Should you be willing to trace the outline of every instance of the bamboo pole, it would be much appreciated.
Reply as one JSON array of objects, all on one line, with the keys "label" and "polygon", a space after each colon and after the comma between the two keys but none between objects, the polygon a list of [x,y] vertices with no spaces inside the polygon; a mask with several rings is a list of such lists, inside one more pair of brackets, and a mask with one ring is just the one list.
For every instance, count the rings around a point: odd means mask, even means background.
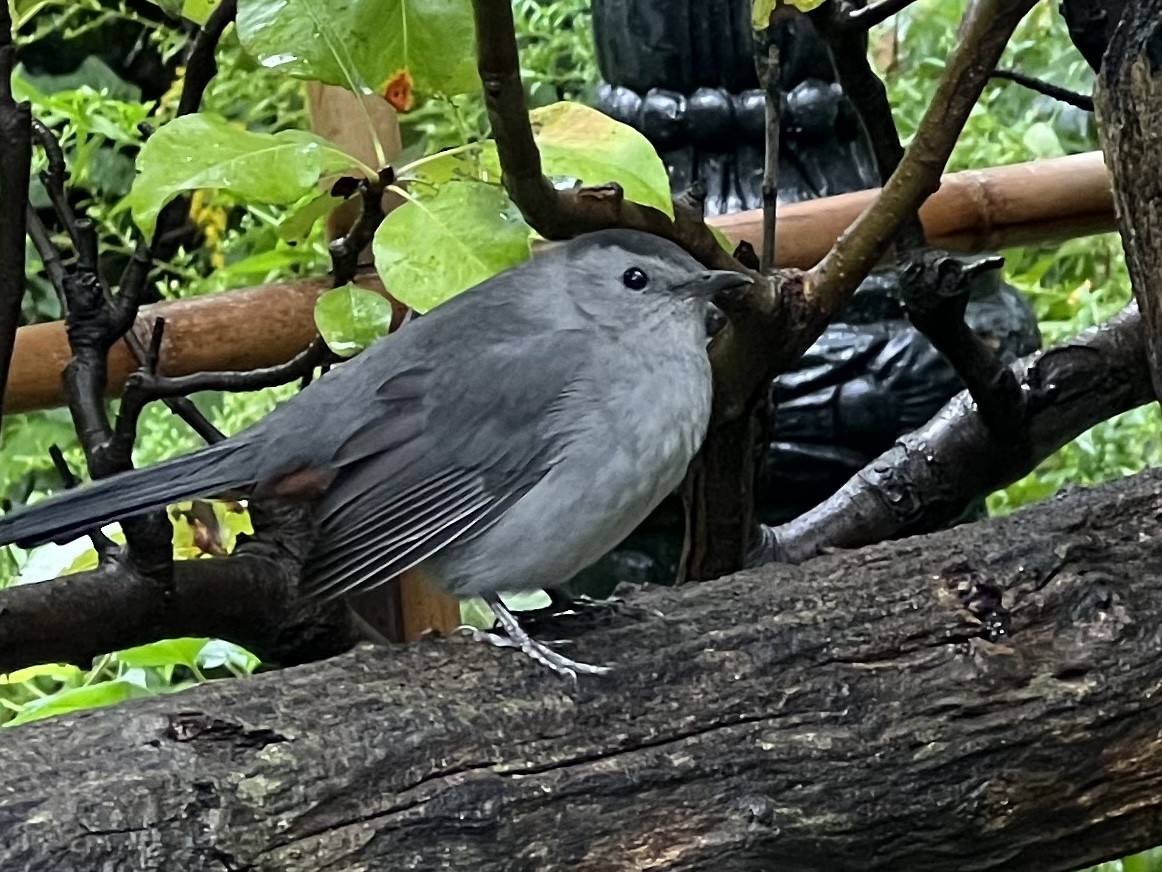
[{"label": "bamboo pole", "polygon": [[[958,251],[995,250],[1012,246],[1049,243],[1116,230],[1112,193],[1100,151],[1060,158],[950,174],[920,212],[926,234],[932,245]],[[303,279],[148,306],[141,311],[146,323],[160,315],[166,317],[166,344],[161,361],[165,374],[179,375],[202,371],[244,370],[284,363],[314,337],[313,303],[327,285],[325,279]],[[780,206],[777,259],[780,265],[807,268],[813,266],[859,213],[873,203],[878,192],[871,190]],[[18,332],[4,410],[9,413],[54,407],[63,402],[59,375],[68,361],[68,346],[62,322],[23,326]],[[711,220],[730,238],[758,244],[761,233],[761,211],[750,211]],[[123,342],[110,351],[110,395],[118,392],[135,365]],[[373,270],[365,270],[357,280],[362,287],[385,292]]]}]

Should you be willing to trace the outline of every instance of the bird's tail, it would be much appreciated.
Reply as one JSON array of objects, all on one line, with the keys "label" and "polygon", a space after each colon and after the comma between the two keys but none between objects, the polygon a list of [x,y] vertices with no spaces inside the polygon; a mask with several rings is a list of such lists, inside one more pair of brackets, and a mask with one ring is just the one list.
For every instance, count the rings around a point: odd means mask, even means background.
[{"label": "bird's tail", "polygon": [[14,543],[26,548],[52,541],[60,543],[76,538],[92,528],[190,498],[211,495],[253,483],[256,467],[254,445],[231,438],[199,451],[145,468],[127,471],[68,490],[0,518],[0,546]]}]

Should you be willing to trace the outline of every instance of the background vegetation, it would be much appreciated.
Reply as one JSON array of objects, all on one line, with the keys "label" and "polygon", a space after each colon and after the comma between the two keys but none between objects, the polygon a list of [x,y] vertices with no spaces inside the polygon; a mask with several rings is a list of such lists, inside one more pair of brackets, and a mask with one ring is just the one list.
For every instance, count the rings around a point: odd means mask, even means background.
[{"label": "background vegetation", "polygon": [[[37,115],[61,135],[73,181],[83,192],[80,206],[99,224],[104,251],[128,256],[133,248],[129,213],[115,210],[133,179],[133,158],[143,139],[136,126],[148,118],[154,125],[173,116],[182,70],[160,96],[143,100],[140,88],[121,79],[98,57],[90,57],[74,74],[56,75],[20,70],[17,82]],[[248,652],[214,639],[173,640],[106,656],[87,670],[53,665],[0,678],[0,722],[14,724],[60,712],[186,687],[212,676],[244,674],[260,666]],[[328,263],[320,224],[305,242],[291,246],[277,234],[285,210],[236,202],[224,194],[195,196],[191,211],[199,243],[183,249],[156,277],[159,296],[191,296],[298,275],[325,273]],[[1033,301],[1047,345],[1108,318],[1130,299],[1130,285],[1117,236],[1079,239],[1052,249],[1006,250],[1007,278]],[[1092,117],[1006,82],[996,82],[977,106],[953,156],[951,169],[1000,165],[1098,148]],[[1044,497],[1069,484],[1091,484],[1158,464],[1162,420],[1153,406],[1124,414],[1083,434],[1026,478],[989,498],[989,510],[999,514]],[[872,55],[885,81],[904,138],[911,137],[950,51],[964,0],[920,0],[894,22],[873,32]],[[535,105],[584,96],[597,80],[587,0],[515,0],[529,100]],[[301,84],[255,65],[229,37],[221,47],[221,72],[207,92],[204,108],[263,132],[308,126]],[[57,442],[77,469],[82,459],[67,411],[54,410],[7,418],[4,423],[0,494],[14,500],[34,499],[59,485],[45,447]],[[1091,91],[1092,75],[1070,42],[1054,3],[1044,0],[1018,32],[1005,57],[1008,66],[1084,93]],[[79,39],[121,23],[144,20],[132,0],[49,0],[27,6],[18,38],[31,47],[52,31]],[[430,99],[402,117],[406,154],[416,156],[487,135],[479,98]],[[144,415],[135,460],[144,464],[193,448],[198,442],[160,403]],[[195,401],[228,433],[262,416],[293,387],[242,395],[199,395]],[[24,580],[60,574],[82,554],[80,549],[43,549],[31,558],[15,549],[0,552],[0,586],[23,574]],[[60,314],[34,256],[30,259],[28,319],[51,320]],[[152,27],[150,42],[164,61],[172,61],[185,38],[181,29],[163,24]],[[1162,869],[1162,858],[1141,855],[1099,868]]]}]

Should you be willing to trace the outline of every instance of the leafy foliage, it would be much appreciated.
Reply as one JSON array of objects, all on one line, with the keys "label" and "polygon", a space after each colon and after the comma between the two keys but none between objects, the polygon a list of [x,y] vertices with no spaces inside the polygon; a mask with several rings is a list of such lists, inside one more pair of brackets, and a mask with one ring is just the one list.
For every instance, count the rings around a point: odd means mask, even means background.
[{"label": "leafy foliage", "polygon": [[338,355],[349,357],[364,349],[374,341],[389,332],[392,320],[392,309],[389,301],[380,294],[349,284],[326,292],[319,297],[314,312],[317,329],[329,348]]},{"label": "leafy foliage", "polygon": [[501,188],[476,181],[451,181],[439,188],[435,195],[421,200],[413,198],[387,216],[375,236],[374,249],[377,268],[386,286],[398,300],[422,314],[454,295],[530,257],[530,229]]},{"label": "leafy foliage", "polygon": [[244,48],[266,67],[279,69],[299,78],[343,86],[359,94],[368,88],[381,93],[392,75],[403,70],[426,92],[454,95],[478,89],[474,57],[474,31],[470,0],[290,0],[274,3],[264,0],[239,0],[237,26]]},{"label": "leafy foliage", "polygon": [[216,188],[250,202],[285,205],[294,203],[313,190],[324,176],[359,168],[371,178],[376,173],[324,139],[306,131],[286,130],[271,134],[251,132],[206,112],[179,117],[157,130],[143,146],[137,160],[138,176],[128,197],[122,202],[131,209],[135,221],[144,233],[151,234],[162,207],[180,193]]}]

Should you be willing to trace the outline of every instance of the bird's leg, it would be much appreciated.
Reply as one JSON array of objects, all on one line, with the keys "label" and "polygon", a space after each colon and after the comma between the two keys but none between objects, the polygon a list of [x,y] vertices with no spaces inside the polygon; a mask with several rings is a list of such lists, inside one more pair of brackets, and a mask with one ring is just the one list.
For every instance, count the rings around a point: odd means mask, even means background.
[{"label": "bird's leg", "polygon": [[504,605],[499,596],[495,593],[482,595],[482,599],[487,603],[508,637],[507,642],[499,642],[518,648],[533,659],[558,673],[576,680],[576,673],[600,675],[610,673],[610,668],[576,662],[554,651],[546,645],[531,638],[520,625],[516,618]]}]

